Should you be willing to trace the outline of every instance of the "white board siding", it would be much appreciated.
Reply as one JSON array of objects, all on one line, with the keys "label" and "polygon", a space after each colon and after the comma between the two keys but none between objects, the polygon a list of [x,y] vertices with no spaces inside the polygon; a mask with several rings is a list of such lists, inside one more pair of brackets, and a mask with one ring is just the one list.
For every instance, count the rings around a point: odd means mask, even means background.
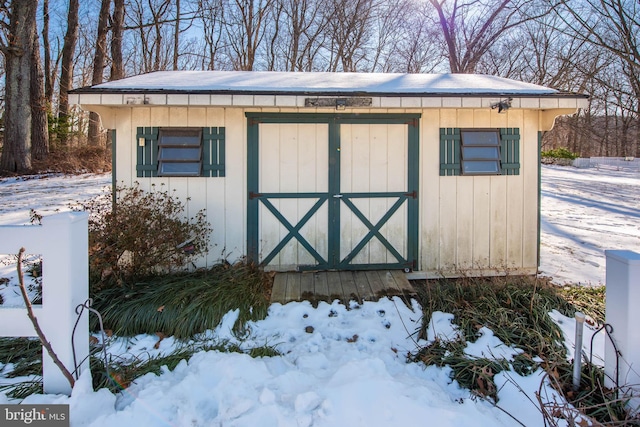
[{"label": "white board siding", "polygon": [[[220,118],[221,122],[217,126],[225,126],[225,148],[226,152],[225,167],[225,178],[200,178],[207,180],[223,179],[225,184],[224,203],[224,210],[226,233],[226,239],[223,248],[229,260],[236,260],[246,255],[246,195],[247,191],[246,178],[246,119],[242,110],[229,108],[224,110],[224,115]],[[211,126],[216,126],[216,121],[211,121]]]},{"label": "white board siding", "polygon": [[[420,110],[420,179],[419,270],[433,275],[450,273],[468,267],[475,271],[498,270],[511,267],[535,271],[537,260],[537,185],[538,179],[537,156],[537,138],[540,112],[514,109],[502,114],[485,108],[470,110],[450,108]],[[114,108],[117,144],[116,181],[127,186],[139,181],[142,188],[159,188],[161,183],[191,198],[188,209],[191,216],[204,206],[213,228],[211,253],[197,265],[212,264],[224,258],[234,262],[246,254],[246,122],[245,113],[248,109],[229,107],[183,107],[138,106]],[[226,178],[136,178],[136,126],[165,126],[169,124],[179,126],[226,126]],[[516,127],[520,129],[520,175],[489,177],[439,177],[439,127]],[[357,181],[363,186],[375,184],[385,179],[387,188],[395,188],[394,178],[406,180],[406,172],[373,174],[367,169],[368,180]],[[380,150],[381,131],[377,130],[368,134],[377,138],[373,161],[380,162],[385,152],[388,164],[397,164],[397,150]],[[325,221],[327,213],[324,206],[318,214],[318,222]],[[286,108],[285,112],[312,112],[304,108]],[[317,232],[309,225],[301,231],[306,236]],[[357,109],[363,113],[382,113],[376,109]],[[382,229],[385,235],[396,234],[386,227]],[[296,215],[303,211],[307,206],[298,205]],[[272,107],[264,111],[281,111]],[[251,106],[250,111],[263,111]],[[297,253],[302,260],[305,253]],[[358,238],[354,233],[351,243]],[[342,207],[341,212],[349,209]]]},{"label": "white board siding", "polygon": [[473,178],[474,183],[473,190],[473,255],[472,268],[482,268],[489,265],[490,251],[490,235],[491,205],[490,201],[491,187],[491,178],[479,176]]},{"label": "white board siding", "polygon": [[538,188],[539,178],[538,153],[538,133],[537,124],[539,120],[539,113],[535,111],[527,111],[523,113],[523,127],[522,138],[525,143],[521,143],[521,173],[523,185],[523,232],[522,239],[523,249],[522,253],[523,257],[523,266],[532,267],[537,269],[538,259],[538,253],[537,249],[538,239],[538,220],[539,206],[538,191],[533,190]]},{"label": "white board siding", "polygon": [[419,230],[419,263],[418,270],[437,271],[440,267],[440,212],[438,204],[440,197],[439,158],[439,143],[427,143],[428,140],[439,136],[441,117],[439,109],[424,110],[420,126],[420,166],[419,201],[420,221]]},{"label": "white board siding", "polygon": [[[504,273],[507,269],[535,272],[537,264],[537,182],[538,178],[537,151],[538,111],[515,110],[500,114],[494,111],[483,110],[448,110],[439,110],[438,115],[432,113],[424,114],[421,123],[421,186],[420,263],[419,270],[427,272],[429,277],[453,274],[462,270],[487,274]],[[484,177],[478,176],[439,176],[439,147],[436,143],[439,129],[449,127],[506,127],[519,128],[521,133],[520,148],[520,175]]]}]

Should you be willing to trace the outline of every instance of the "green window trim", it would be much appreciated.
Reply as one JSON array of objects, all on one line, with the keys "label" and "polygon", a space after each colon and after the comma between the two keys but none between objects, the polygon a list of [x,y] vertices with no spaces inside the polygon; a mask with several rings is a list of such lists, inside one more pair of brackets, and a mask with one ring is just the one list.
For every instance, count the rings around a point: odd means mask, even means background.
[{"label": "green window trim", "polygon": [[[457,176],[462,175],[461,170],[461,145],[460,128],[440,128],[440,176]],[[501,175],[520,175],[520,132],[519,128],[500,128],[500,161]]]},{"label": "green window trim", "polygon": [[[225,127],[203,127],[202,132],[201,146],[202,154],[202,165],[199,177],[225,177]],[[136,173],[137,177],[158,177],[158,154],[159,150],[158,139],[160,127],[137,127],[136,138]]]},{"label": "green window trim", "polygon": [[209,177],[225,177],[225,127],[214,127],[212,128],[203,128],[203,167],[202,176]]},{"label": "green window trim", "polygon": [[520,171],[520,165],[519,161],[520,157],[520,133],[519,128],[500,128],[501,142],[501,161],[502,175],[519,175]]},{"label": "green window trim", "polygon": [[[136,165],[137,177],[157,177],[157,160],[159,127],[138,127],[136,135],[137,157]],[[141,141],[144,137],[144,143]]]},{"label": "green window trim", "polygon": [[455,176],[460,175],[461,166],[460,157],[461,140],[459,128],[440,128],[440,176]]}]

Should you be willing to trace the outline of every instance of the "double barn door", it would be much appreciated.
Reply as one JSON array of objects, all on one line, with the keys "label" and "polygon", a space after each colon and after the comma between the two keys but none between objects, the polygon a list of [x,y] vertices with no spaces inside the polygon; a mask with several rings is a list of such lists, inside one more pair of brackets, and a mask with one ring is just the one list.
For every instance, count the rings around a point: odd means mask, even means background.
[{"label": "double barn door", "polygon": [[412,269],[416,267],[418,224],[418,115],[360,115],[256,114],[248,113],[248,257],[266,268],[276,270],[356,270],[390,268]]}]

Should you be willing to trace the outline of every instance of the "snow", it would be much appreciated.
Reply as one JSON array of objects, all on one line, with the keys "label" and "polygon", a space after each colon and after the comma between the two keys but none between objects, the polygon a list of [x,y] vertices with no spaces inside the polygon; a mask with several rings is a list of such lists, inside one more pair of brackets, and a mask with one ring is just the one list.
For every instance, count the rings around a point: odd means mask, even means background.
[{"label": "snow", "polygon": [[[104,389],[93,392],[88,375],[79,379],[71,396],[51,395],[31,395],[23,403],[69,403],[72,426],[333,426],[337,425],[374,426],[402,425],[407,426],[511,426],[519,423],[532,427],[545,426],[536,393],[547,403],[564,402],[550,386],[548,377],[540,369],[525,378],[510,370],[495,375],[498,404],[479,398],[450,379],[450,369],[407,362],[406,355],[431,342],[456,339],[460,335],[450,313],[435,312],[429,322],[427,341],[417,341],[416,332],[421,322],[421,307],[414,301],[408,306],[398,298],[349,305],[321,303],[315,308],[307,301],[272,305],[265,320],[250,323],[244,336],[238,337],[230,330],[239,312],[230,311],[218,326],[187,345],[207,343],[234,344],[245,350],[266,345],[276,348],[282,356],[251,358],[247,354],[201,351],[158,376],[150,374],[136,380],[130,387],[116,394]],[[542,231],[542,270],[560,284],[570,280],[593,285],[604,281],[604,249],[638,249],[638,215],[640,175],[626,172],[543,167]],[[14,179],[0,180],[0,223],[27,224],[29,208],[45,214],[68,208],[67,202],[93,196],[111,181],[109,175],[87,175],[76,177],[55,176],[18,182]],[[186,344],[169,337],[159,341],[153,334],[109,340],[108,352],[125,360],[165,355]],[[488,328],[481,328],[476,342],[467,342],[465,353],[472,357],[487,357],[509,361],[522,350],[504,345]],[[574,320],[552,311],[551,315],[562,328],[569,357],[573,357]],[[594,343],[594,361],[602,360],[604,336],[597,334]],[[593,328],[586,326],[583,350],[588,355]],[[0,277],[11,276],[8,267],[0,267]],[[0,392],[0,405],[11,400]],[[563,420],[556,420],[561,427],[569,424]],[[11,366],[0,366],[5,373]]]},{"label": "snow", "polygon": [[640,253],[640,173],[603,168],[597,169],[579,169],[568,167],[544,166],[542,170],[541,260],[540,269],[543,274],[552,277],[556,283],[604,284],[606,262],[603,250],[631,250]]},{"label": "snow", "polygon": [[30,209],[34,209],[39,215],[48,215],[58,212],[71,210],[70,204],[90,199],[102,193],[111,183],[111,174],[85,174],[72,176],[59,174],[44,176],[29,176],[0,179],[0,225],[19,224],[29,224],[30,216]]},{"label": "snow", "polygon": [[[557,90],[533,84],[495,76],[472,74],[420,74],[299,72],[237,71],[159,71],[96,85],[92,91],[155,91],[178,92],[182,91],[200,92],[291,93],[311,94],[318,93],[397,94],[480,94],[505,95],[562,95]],[[80,89],[75,92],[81,93],[86,90]]]}]

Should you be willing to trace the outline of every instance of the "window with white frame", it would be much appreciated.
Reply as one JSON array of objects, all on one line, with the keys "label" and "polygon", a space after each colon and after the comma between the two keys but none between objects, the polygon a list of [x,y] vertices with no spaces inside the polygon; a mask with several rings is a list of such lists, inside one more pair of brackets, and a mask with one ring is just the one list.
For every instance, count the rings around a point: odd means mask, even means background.
[{"label": "window with white frame", "polygon": [[500,134],[499,129],[460,129],[461,151],[461,171],[463,175],[501,175]]}]

